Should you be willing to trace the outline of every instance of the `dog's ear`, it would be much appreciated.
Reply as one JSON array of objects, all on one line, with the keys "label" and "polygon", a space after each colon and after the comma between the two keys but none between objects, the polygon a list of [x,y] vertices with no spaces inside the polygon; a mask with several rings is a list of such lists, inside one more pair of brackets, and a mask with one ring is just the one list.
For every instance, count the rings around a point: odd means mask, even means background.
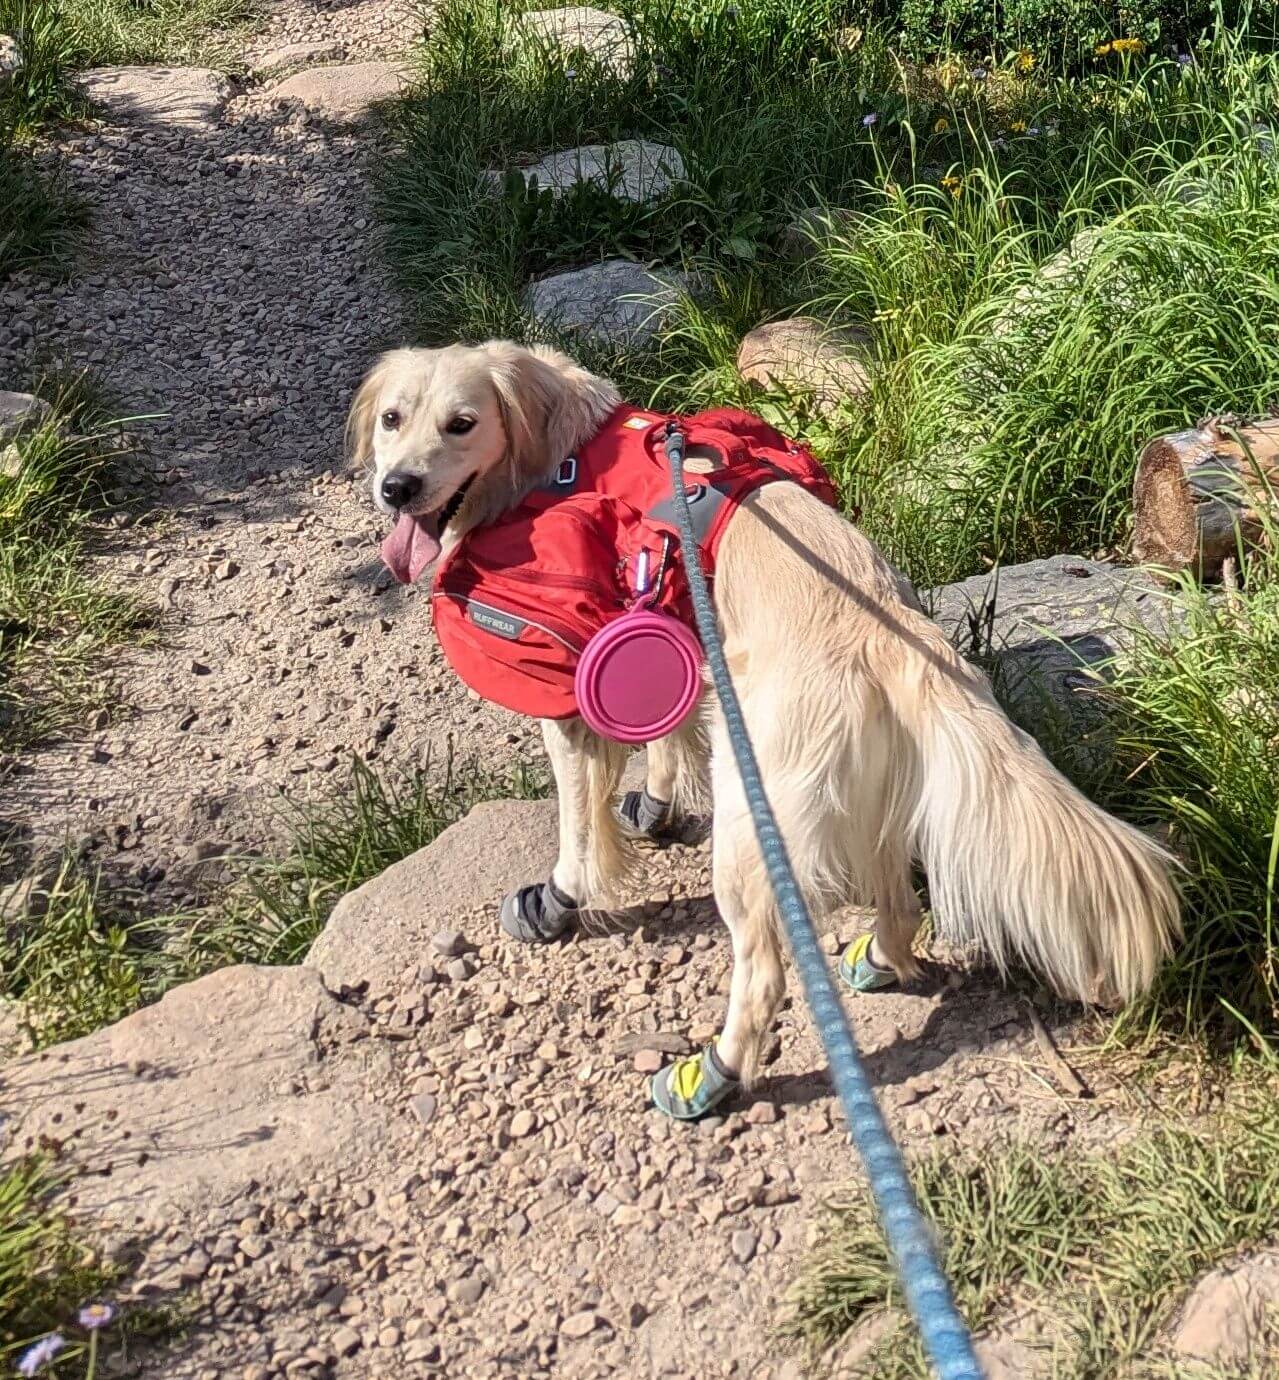
[{"label": "dog's ear", "polygon": [[345,450],[348,462],[353,467],[366,467],[371,463],[373,433],[376,420],[376,406],[387,372],[389,356],[383,355],[369,370],[353,395],[345,426],[344,437]]},{"label": "dog's ear", "polygon": [[489,357],[492,378],[506,432],[512,483],[516,488],[547,475],[595,433],[607,416],[619,405],[620,397],[614,385],[575,364],[566,354],[544,347],[526,348],[507,341],[490,341],[481,347]]}]

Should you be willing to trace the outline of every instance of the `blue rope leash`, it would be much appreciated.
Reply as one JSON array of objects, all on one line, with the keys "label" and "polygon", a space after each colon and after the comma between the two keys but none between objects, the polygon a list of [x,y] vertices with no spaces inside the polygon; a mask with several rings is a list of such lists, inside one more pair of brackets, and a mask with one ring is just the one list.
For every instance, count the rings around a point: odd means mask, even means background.
[{"label": "blue rope leash", "polygon": [[869,1179],[909,1306],[940,1380],[984,1380],[966,1326],[955,1305],[947,1281],[937,1261],[929,1228],[918,1207],[899,1151],[885,1123],[840,1004],[766,793],[723,651],[689,511],[683,470],[685,438],[673,421],[667,425],[665,447],[672,474],[675,510],[697,627],[707,657],[764,860],[809,1006],[828,1057],[832,1079]]}]

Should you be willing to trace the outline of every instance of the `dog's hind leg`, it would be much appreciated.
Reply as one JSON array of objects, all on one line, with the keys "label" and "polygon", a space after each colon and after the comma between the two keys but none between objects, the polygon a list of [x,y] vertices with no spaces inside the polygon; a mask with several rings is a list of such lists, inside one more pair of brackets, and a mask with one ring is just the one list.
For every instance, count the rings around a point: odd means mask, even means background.
[{"label": "dog's hind leg", "polygon": [[[713,1045],[660,1071],[653,1079],[652,1096],[659,1109],[679,1120],[692,1120],[706,1114],[742,1083],[749,1085],[757,1076],[764,1047],[786,988],[777,908],[736,767],[722,729],[717,731],[712,769],[714,801],[712,852],[714,897],[721,916],[729,928],[733,950],[733,966],[728,1009],[722,1033]],[[795,796],[776,775],[773,802],[784,831],[796,815],[789,807]]]},{"label": "dog's hind leg", "polygon": [[909,982],[919,978],[920,968],[912,952],[912,944],[921,922],[920,904],[913,886],[908,856],[900,846],[882,844],[872,864],[872,877],[877,914],[874,932],[874,959],[888,962],[900,982]]}]

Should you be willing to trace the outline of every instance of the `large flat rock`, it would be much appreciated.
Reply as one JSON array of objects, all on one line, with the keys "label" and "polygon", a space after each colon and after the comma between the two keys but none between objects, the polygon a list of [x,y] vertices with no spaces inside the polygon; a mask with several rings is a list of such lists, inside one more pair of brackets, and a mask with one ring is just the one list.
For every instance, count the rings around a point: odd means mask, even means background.
[{"label": "large flat rock", "polygon": [[329,994],[313,969],[236,966],[174,989],[158,1003],[87,1037],[24,1058],[6,1069],[0,1089],[6,1151],[19,1154],[42,1144],[59,1146],[61,1162],[82,1174],[73,1189],[75,1207],[103,1223],[130,1230],[162,1223],[182,1211],[198,1212],[236,1197],[251,1182],[305,1184],[312,1170],[331,1172],[367,1159],[385,1137],[383,1111],[366,1092],[385,1080],[379,1048],[366,1040],[367,1019]]},{"label": "large flat rock", "polygon": [[29,393],[0,390],[0,444],[10,440],[21,431],[36,428],[48,418],[52,410],[47,402]]},{"label": "large flat rock", "polygon": [[484,931],[466,935],[476,945],[497,932],[496,905],[510,889],[548,877],[557,852],[557,810],[553,801],[481,803],[427,847],[406,858],[341,900],[306,958],[333,989],[368,982],[373,991],[391,990],[400,985],[405,970],[430,955],[429,938],[442,928],[457,928],[461,914],[485,907]]},{"label": "large flat rock", "polygon": [[230,83],[222,73],[210,69],[139,66],[115,66],[90,69],[79,75],[78,83],[85,96],[113,122],[136,125],[157,125],[198,129],[216,126],[230,91]]},{"label": "large flat rock", "polygon": [[272,49],[257,60],[252,68],[254,77],[264,78],[301,67],[311,67],[339,60],[343,54],[342,44],[332,41],[318,40],[290,42]]},{"label": "large flat rock", "polygon": [[620,345],[641,343],[658,333],[664,318],[689,284],[687,275],[668,269],[651,269],[627,260],[610,261],[545,277],[531,282],[526,293],[526,305],[537,323],[606,344]]},{"label": "large flat rock", "polygon": [[1267,1323],[1279,1307],[1279,1250],[1264,1250],[1204,1276],[1190,1293],[1171,1339],[1172,1350],[1185,1361],[1225,1368],[1232,1373],[1250,1364],[1274,1359],[1267,1343]]},{"label": "large flat rock", "polygon": [[1060,555],[999,570],[935,589],[923,601],[957,647],[986,666],[1006,702],[1031,728],[1086,734],[1104,724],[1104,710],[1098,702],[1096,668],[1129,646],[1137,629],[1163,630],[1172,610],[1168,594],[1145,571],[1095,562],[1079,556]]},{"label": "large flat rock", "polygon": [[263,95],[279,104],[300,104],[338,123],[353,123],[364,117],[376,103],[395,98],[407,83],[408,75],[403,66],[386,62],[375,61],[347,65],[315,67],[295,74],[269,88]]}]

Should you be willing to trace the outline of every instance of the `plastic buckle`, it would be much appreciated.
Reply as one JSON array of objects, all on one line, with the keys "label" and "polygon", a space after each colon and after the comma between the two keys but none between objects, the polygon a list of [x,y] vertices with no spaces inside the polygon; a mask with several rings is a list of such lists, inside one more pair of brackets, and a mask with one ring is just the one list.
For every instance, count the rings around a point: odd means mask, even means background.
[{"label": "plastic buckle", "polygon": [[578,463],[576,457],[571,456],[562,461],[556,472],[552,482],[556,487],[571,487],[576,481],[578,469]]}]

